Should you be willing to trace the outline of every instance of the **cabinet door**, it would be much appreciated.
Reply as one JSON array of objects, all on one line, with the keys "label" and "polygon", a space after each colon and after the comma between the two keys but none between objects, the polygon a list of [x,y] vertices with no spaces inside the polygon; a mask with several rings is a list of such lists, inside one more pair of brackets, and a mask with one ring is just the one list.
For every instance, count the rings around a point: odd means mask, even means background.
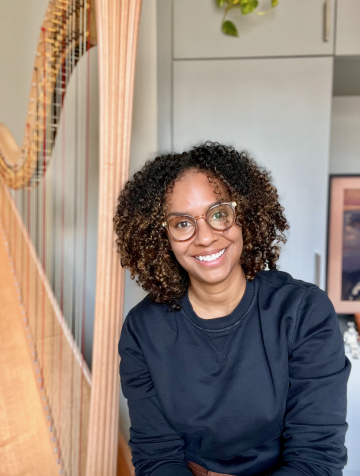
[{"label": "cabinet door", "polygon": [[322,258],[322,287],[324,283],[324,272],[326,232],[327,195],[329,144],[332,85],[332,57],[312,58],[287,58],[267,59],[174,61],[173,143],[175,152],[180,152],[207,140],[215,141],[234,146],[239,150],[247,150],[258,163],[271,171],[290,225],[287,241],[280,259],[281,269],[290,273],[296,278],[315,282],[315,251],[320,252]]},{"label": "cabinet door", "polygon": [[[333,55],[334,32],[335,0],[283,0],[266,14],[262,16],[254,14],[242,15],[238,9],[230,12],[228,19],[234,21],[238,27],[240,38],[224,35],[221,30],[223,10],[218,8],[215,0],[174,0],[173,4],[174,12],[174,58],[216,58],[318,55]],[[325,3],[328,3],[329,26],[328,30],[329,40],[324,42],[325,32]],[[269,8],[270,0],[259,0],[259,9]]]},{"label": "cabinet door", "polygon": [[337,0],[336,39],[336,55],[360,55],[360,0]]}]

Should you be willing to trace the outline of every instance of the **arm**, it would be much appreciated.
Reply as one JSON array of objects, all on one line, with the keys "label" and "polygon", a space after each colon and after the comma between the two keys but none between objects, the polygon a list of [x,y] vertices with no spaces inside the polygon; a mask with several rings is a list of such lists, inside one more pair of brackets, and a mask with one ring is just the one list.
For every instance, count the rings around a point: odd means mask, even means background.
[{"label": "arm", "polygon": [[177,430],[167,419],[163,413],[144,357],[139,343],[132,329],[128,315],[124,322],[119,343],[121,387],[125,398],[127,398],[131,424],[129,445],[132,452],[132,462],[135,468],[135,476],[192,476],[185,460],[184,449],[184,441],[181,434]]},{"label": "arm", "polygon": [[289,388],[287,398],[283,437],[284,441],[281,467],[271,476],[342,476],[342,470],[347,462],[347,452],[344,442],[348,425],[346,421],[346,389],[351,367],[350,361],[345,357],[343,340],[339,327],[337,316],[331,302],[325,292],[316,287],[309,289],[299,305],[289,356]]}]

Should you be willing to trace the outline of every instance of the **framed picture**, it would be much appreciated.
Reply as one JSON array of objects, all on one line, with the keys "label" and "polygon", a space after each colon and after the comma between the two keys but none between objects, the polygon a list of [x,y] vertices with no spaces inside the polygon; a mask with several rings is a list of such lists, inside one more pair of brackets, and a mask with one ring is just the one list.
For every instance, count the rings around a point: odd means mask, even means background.
[{"label": "framed picture", "polygon": [[360,312],[360,175],[331,175],[329,187],[328,234],[327,286],[327,292],[338,314],[354,314]]}]

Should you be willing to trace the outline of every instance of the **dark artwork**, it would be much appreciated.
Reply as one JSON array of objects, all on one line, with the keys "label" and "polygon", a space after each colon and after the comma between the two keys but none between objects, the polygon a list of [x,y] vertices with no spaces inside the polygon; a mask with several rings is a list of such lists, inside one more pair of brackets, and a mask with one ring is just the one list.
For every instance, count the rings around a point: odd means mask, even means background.
[{"label": "dark artwork", "polygon": [[360,190],[356,189],[345,190],[344,197],[344,217],[343,240],[342,292],[342,300],[353,301],[360,301]]}]

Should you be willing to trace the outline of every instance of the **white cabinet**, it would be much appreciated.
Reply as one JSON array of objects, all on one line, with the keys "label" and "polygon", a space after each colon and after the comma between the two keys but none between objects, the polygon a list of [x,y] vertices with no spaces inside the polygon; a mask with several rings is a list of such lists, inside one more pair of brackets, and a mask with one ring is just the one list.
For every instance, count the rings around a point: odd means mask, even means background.
[{"label": "white cabinet", "polygon": [[315,251],[321,252],[322,260],[322,273],[321,285],[324,285],[327,201],[328,161],[329,151],[333,57],[317,57],[313,58],[277,58],[267,59],[174,61],[173,94],[173,142],[175,151],[180,152],[204,141],[210,140],[232,145],[241,150],[246,148],[257,162],[271,171],[291,227],[280,259],[281,269],[290,272],[295,278],[315,282]]},{"label": "white cabinet", "polygon": [[337,0],[336,31],[336,55],[360,55],[360,0]]},{"label": "white cabinet", "polygon": [[[263,16],[259,16],[253,13],[243,16],[239,10],[231,11],[229,17],[238,27],[240,38],[227,36],[221,32],[221,24],[223,11],[218,8],[215,0],[173,0],[173,53],[174,59],[191,58],[230,58],[282,56],[327,55],[334,54],[334,32],[335,0],[288,0],[280,1],[279,5]],[[325,6],[328,2],[329,29],[328,27],[329,40],[324,42],[326,13]],[[267,8],[271,0],[259,0],[260,8]],[[352,0],[360,4],[360,0]]]}]

